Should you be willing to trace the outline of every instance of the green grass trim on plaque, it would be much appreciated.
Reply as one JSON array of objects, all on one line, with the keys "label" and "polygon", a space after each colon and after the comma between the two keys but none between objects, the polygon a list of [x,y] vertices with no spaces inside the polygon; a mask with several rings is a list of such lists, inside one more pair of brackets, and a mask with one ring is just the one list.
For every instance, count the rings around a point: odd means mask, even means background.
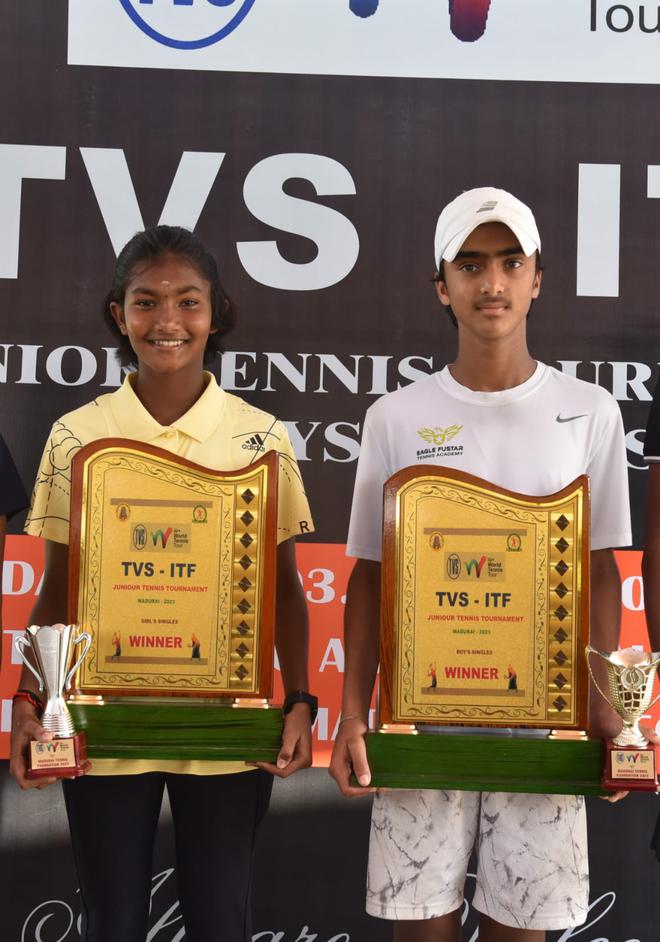
[{"label": "green grass trim on plaque", "polygon": [[602,795],[603,745],[601,740],[571,740],[528,738],[491,735],[370,733],[366,737],[368,757],[372,775],[371,785],[376,787],[518,792],[529,793]]},{"label": "green grass trim on plaque", "polygon": [[282,718],[281,709],[235,708],[205,703],[165,701],[155,703],[133,701],[129,702],[106,702],[102,704],[68,703],[77,731],[85,731],[89,758],[153,759],[174,760],[262,761],[275,762],[280,746]]}]

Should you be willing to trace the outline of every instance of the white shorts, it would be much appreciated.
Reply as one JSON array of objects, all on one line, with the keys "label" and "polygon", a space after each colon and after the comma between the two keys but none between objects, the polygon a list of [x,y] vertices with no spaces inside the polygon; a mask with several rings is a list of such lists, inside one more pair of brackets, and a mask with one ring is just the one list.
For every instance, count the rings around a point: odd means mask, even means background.
[{"label": "white shorts", "polygon": [[578,796],[426,790],[393,790],[375,795],[372,816],[367,887],[367,912],[378,917],[396,920],[421,920],[442,916],[462,907],[464,886],[471,851],[476,848],[478,860],[474,908],[503,925],[534,930],[558,930],[582,924],[587,917],[589,892],[585,800]]}]

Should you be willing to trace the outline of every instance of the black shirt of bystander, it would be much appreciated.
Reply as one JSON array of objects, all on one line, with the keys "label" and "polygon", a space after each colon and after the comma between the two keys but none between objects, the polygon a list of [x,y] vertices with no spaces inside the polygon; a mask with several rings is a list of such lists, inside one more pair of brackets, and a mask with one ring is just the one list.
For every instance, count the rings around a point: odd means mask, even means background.
[{"label": "black shirt of bystander", "polygon": [[1,434],[0,436],[0,516],[4,516],[8,519],[26,508],[30,503],[8,448]]}]

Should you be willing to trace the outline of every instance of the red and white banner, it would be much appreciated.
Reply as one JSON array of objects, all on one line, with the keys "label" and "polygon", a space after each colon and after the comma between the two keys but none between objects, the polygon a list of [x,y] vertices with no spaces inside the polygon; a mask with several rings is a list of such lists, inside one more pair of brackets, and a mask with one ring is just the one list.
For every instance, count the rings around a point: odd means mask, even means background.
[{"label": "red and white banner", "polygon": [[[343,544],[308,543],[297,546],[298,567],[310,616],[310,688],[319,697],[319,711],[314,730],[314,765],[327,766],[340,717],[342,684],[344,668],[343,621],[346,588],[354,561],[346,557]],[[2,699],[2,726],[0,736],[0,758],[9,757],[9,742],[11,697],[18,684],[21,663],[13,647],[14,640],[28,621],[30,610],[35,601],[43,574],[44,553],[42,540],[30,537],[9,537],[3,574],[4,598],[4,621],[2,658],[3,668],[0,680],[0,695]],[[637,645],[648,648],[641,574],[641,553],[636,551],[619,551],[616,556],[622,578],[622,646]],[[655,724],[660,734],[660,702],[644,722]],[[281,703],[284,695],[277,670],[273,703]]]}]

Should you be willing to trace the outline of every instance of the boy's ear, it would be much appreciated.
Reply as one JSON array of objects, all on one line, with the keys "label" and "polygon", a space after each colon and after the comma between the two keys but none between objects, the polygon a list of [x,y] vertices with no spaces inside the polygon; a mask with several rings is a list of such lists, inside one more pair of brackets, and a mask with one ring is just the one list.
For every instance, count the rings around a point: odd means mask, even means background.
[{"label": "boy's ear", "polygon": [[449,296],[447,292],[447,287],[445,282],[441,280],[438,276],[434,283],[436,293],[441,303],[445,306],[449,306],[451,302]]}]

